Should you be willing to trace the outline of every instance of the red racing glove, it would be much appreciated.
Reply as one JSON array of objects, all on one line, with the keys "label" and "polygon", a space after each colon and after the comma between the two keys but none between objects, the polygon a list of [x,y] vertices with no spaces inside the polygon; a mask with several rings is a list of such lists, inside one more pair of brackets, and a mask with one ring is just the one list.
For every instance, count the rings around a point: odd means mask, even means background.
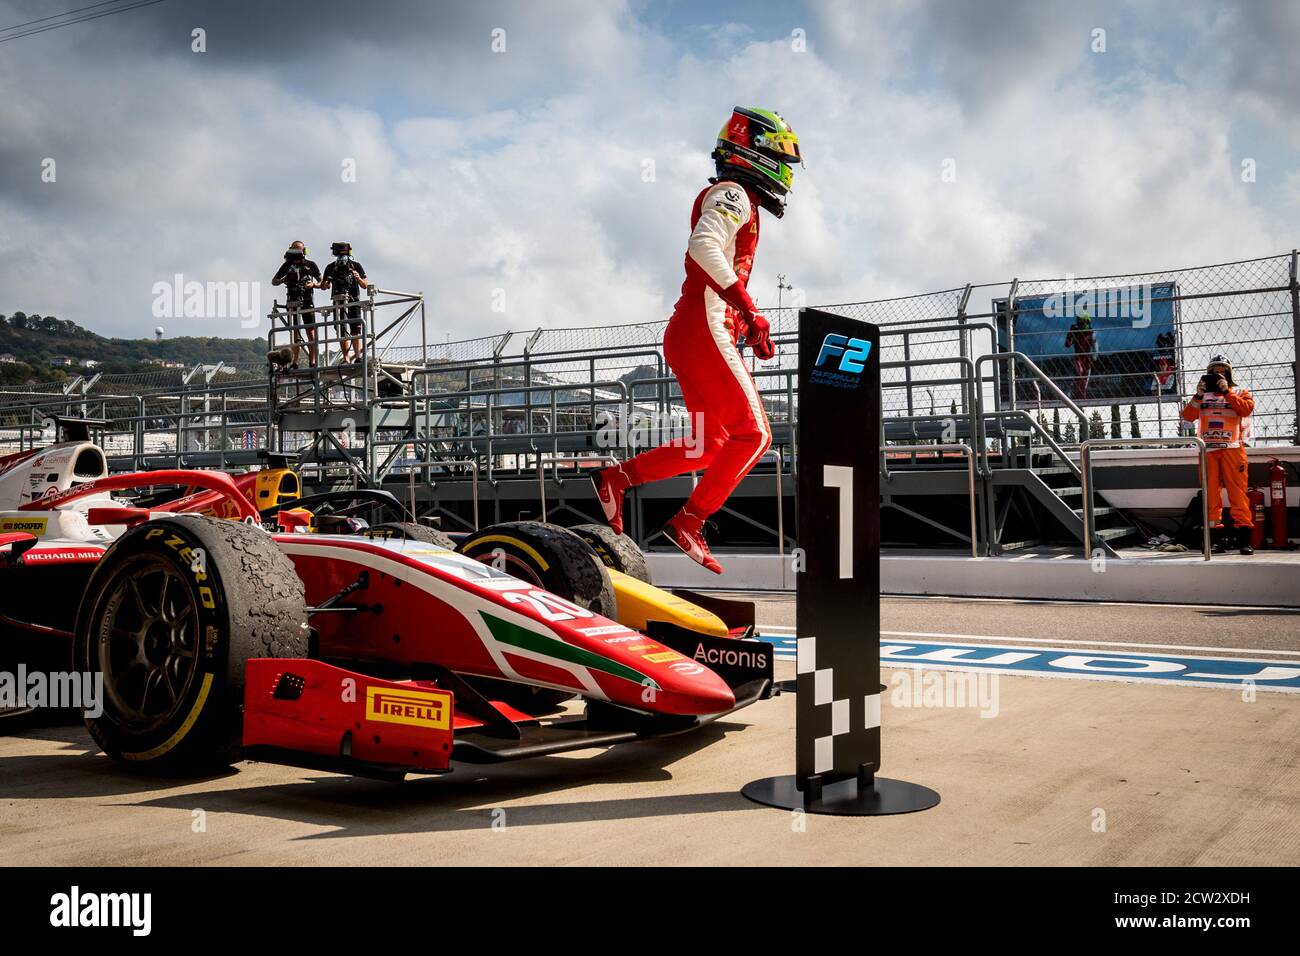
[{"label": "red racing glove", "polygon": [[[753,347],[755,355],[761,360],[765,361],[775,357],[775,348],[770,338],[770,324],[758,311],[743,282],[739,280],[726,288],[717,290],[721,298],[737,312],[737,319],[734,324],[738,340],[742,338]],[[709,282],[716,290],[716,283]]]},{"label": "red racing glove", "polygon": [[749,322],[743,313],[733,312],[731,315],[731,327],[734,334],[733,341],[739,343],[747,341],[750,334],[750,327]]},{"label": "red racing glove", "polygon": [[755,313],[748,319],[748,330],[745,341],[752,347],[756,357],[763,361],[767,361],[773,358],[776,352],[775,346],[770,337],[770,325],[767,319],[760,314]]}]

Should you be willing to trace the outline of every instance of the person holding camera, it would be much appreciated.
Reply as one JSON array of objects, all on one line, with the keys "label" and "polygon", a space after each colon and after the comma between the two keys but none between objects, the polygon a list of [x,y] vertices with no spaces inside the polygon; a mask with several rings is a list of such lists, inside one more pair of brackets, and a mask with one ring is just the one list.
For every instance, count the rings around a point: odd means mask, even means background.
[{"label": "person holding camera", "polygon": [[[322,272],[315,262],[307,258],[307,249],[303,241],[293,241],[284,255],[284,261],[272,280],[272,285],[286,285],[286,303],[289,314],[289,322],[293,330],[293,344],[290,350],[289,368],[296,369],[302,340],[302,333],[298,326],[299,320],[305,325],[309,363],[314,368],[316,364],[314,313],[313,290],[321,287]],[[279,361],[279,353],[273,353],[272,362]]]},{"label": "person holding camera", "polygon": [[1205,374],[1199,381],[1196,393],[1180,413],[1183,420],[1197,423],[1198,432],[1207,449],[1207,468],[1206,481],[1211,529],[1222,529],[1222,488],[1226,488],[1239,553],[1247,555],[1254,553],[1251,543],[1253,517],[1248,498],[1247,448],[1251,439],[1251,418],[1255,403],[1249,391],[1234,384],[1232,364],[1222,355],[1216,355],[1210,360]]},{"label": "person holding camera", "polygon": [[[363,266],[352,257],[352,246],[346,242],[336,242],[331,244],[331,252],[336,258],[327,265],[323,274],[323,284],[330,286],[333,304],[339,307],[335,315],[341,318],[344,304],[360,301],[360,288],[368,288],[368,280]],[[363,326],[360,306],[347,307],[348,326],[340,329],[340,364],[348,364],[350,348],[353,354],[353,361],[360,362],[362,357],[362,342]]]}]

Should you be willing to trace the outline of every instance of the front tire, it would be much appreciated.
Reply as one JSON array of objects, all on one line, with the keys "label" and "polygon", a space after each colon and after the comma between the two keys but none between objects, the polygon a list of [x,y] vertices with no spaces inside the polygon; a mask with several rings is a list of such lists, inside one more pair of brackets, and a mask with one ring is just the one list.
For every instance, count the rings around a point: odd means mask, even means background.
[{"label": "front tire", "polygon": [[243,523],[197,516],[157,518],[128,531],[107,551],[91,576],[78,614],[74,640],[75,669],[102,675],[101,713],[84,715],[90,734],[109,757],[127,768],[168,775],[217,771],[240,758],[245,660],[256,657],[307,657],[308,631],[303,586],[291,563],[263,530]]}]

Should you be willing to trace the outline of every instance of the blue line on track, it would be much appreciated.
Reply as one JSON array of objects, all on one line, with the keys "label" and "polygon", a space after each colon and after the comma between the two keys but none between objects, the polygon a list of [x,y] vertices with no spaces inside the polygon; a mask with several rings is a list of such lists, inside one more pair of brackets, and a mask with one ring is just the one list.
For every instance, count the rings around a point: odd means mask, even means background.
[{"label": "blue line on track", "polygon": [[[881,641],[881,663],[885,666],[958,670],[988,670],[1008,674],[1142,682],[1229,686],[1239,688],[1247,680],[1259,688],[1300,694],[1300,662],[1293,660],[1158,655],[1135,650],[1121,652],[1100,648],[1050,648],[1004,644],[974,644],[917,640],[907,641],[890,639]],[[795,636],[791,634],[758,634],[759,638],[774,645],[776,660],[795,660]]]}]

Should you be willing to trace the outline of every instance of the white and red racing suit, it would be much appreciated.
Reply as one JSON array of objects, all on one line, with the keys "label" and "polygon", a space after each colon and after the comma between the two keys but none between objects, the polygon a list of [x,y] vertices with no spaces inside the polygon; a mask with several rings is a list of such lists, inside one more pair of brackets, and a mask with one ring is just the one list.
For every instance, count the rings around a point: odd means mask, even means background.
[{"label": "white and red racing suit", "polygon": [[757,312],[746,289],[759,237],[759,202],[740,184],[723,180],[702,190],[694,202],[685,264],[686,278],[664,337],[665,358],[675,373],[694,428],[703,427],[703,434],[673,441],[629,459],[622,467],[630,484],[637,485],[700,469],[704,472],[683,510],[701,520],[720,509],[735,488],[771,445],[771,430],[753,380],[735,344],[748,316]]}]

